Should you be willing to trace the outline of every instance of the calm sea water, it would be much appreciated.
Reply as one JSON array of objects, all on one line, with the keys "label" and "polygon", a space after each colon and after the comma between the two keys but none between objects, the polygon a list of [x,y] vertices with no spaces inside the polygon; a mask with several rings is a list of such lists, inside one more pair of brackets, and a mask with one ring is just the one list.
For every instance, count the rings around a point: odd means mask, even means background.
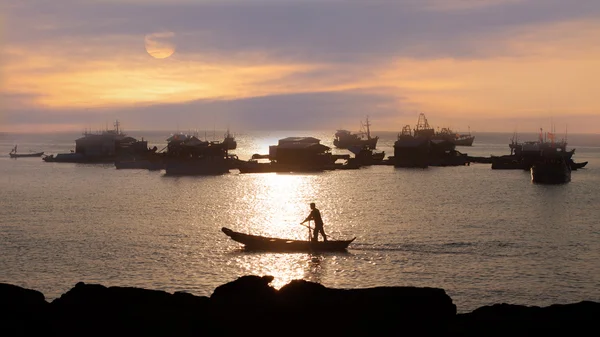
[{"label": "calm sea water", "polygon": [[[381,286],[424,286],[444,288],[462,313],[493,303],[542,305],[600,299],[600,135],[569,135],[569,148],[576,148],[575,162],[589,161],[585,169],[573,171],[571,183],[553,186],[531,184],[529,173],[521,170],[493,171],[489,164],[425,169],[402,169],[389,166],[375,166],[354,170],[304,174],[240,174],[235,171],[218,177],[169,177],[160,172],[141,170],[117,170],[111,165],[91,165],[43,162],[40,158],[9,159],[8,152],[17,143],[21,152],[42,151],[48,153],[69,152],[79,134],[5,134],[0,137],[0,281],[42,291],[50,301],[82,281],[113,286],[131,286],[170,291],[185,291],[198,295],[210,295],[216,287],[245,274],[273,275],[276,289],[295,279],[305,279],[338,288],[359,288]],[[307,238],[307,230],[297,224],[307,216],[310,202],[315,202],[322,212],[327,233],[334,239],[357,237],[347,253],[310,255],[244,252],[219,230],[224,226],[238,231],[282,237]],[[234,151],[243,160],[255,153],[268,154],[268,146],[287,136],[313,136],[332,147],[332,132],[291,132],[268,133],[252,132],[237,135],[238,149]],[[477,156],[508,154],[510,134],[476,134],[474,147],[458,147],[461,152]],[[151,146],[165,147],[169,132],[129,132],[131,136],[148,140]],[[391,156],[396,133],[380,133],[379,148]],[[536,134],[522,135],[521,140],[536,140]]]}]

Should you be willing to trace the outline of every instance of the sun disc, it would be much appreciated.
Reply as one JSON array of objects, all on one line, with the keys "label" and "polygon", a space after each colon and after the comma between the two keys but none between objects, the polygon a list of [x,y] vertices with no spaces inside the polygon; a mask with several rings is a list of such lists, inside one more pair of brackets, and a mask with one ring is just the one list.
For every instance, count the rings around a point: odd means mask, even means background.
[{"label": "sun disc", "polygon": [[158,32],[156,33],[147,34],[144,39],[145,43],[145,48],[148,54],[155,58],[160,59],[164,59],[170,57],[175,51],[175,44],[173,43],[173,39],[176,33],[170,32]]}]

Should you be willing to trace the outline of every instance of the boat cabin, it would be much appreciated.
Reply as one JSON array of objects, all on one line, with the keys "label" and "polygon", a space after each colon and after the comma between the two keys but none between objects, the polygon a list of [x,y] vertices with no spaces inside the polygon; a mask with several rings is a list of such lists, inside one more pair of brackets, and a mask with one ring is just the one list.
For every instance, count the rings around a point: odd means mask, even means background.
[{"label": "boat cabin", "polygon": [[290,165],[296,167],[303,167],[308,166],[315,167],[333,164],[334,160],[330,151],[330,147],[320,144],[320,140],[312,137],[289,137],[279,140],[278,145],[269,146],[269,159],[277,164]]}]

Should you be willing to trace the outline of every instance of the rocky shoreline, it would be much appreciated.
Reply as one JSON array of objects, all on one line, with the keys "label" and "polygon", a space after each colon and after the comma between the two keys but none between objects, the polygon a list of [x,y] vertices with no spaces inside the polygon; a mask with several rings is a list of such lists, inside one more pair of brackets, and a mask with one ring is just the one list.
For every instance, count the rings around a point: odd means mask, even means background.
[{"label": "rocky shoreline", "polygon": [[295,280],[277,290],[269,285],[273,277],[248,275],[217,287],[211,296],[197,296],[180,292],[173,293],[129,287],[106,287],[102,285],[80,283],[57,299],[47,302],[41,292],[0,282],[0,335],[5,336],[240,336],[244,335],[265,336],[303,335],[322,336],[538,336],[561,333],[570,336],[587,335],[596,329],[600,313],[600,303],[589,301],[540,307],[504,304],[482,307],[468,313],[458,314],[452,300],[442,288],[380,287],[357,289],[337,289],[302,280]]}]

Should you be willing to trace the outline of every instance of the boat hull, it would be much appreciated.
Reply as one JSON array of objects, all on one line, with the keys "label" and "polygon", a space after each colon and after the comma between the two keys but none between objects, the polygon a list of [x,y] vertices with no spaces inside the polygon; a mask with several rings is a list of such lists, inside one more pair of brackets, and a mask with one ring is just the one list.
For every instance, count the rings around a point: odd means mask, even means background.
[{"label": "boat hull", "polygon": [[41,158],[46,162],[69,163],[99,164],[103,164],[114,163],[116,157],[112,156],[86,156],[79,153],[60,153],[56,155],[43,156],[45,157]]},{"label": "boat hull", "polygon": [[475,138],[474,136],[467,136],[465,137],[461,137],[457,138],[453,141],[455,145],[460,146],[472,146]]},{"label": "boat hull", "polygon": [[543,163],[539,163],[532,166],[530,170],[531,174],[532,182],[542,184],[561,184],[566,183],[571,181],[571,168],[564,161],[559,163],[553,164]]},{"label": "boat hull", "polygon": [[344,139],[334,139],[333,144],[336,148],[343,149],[348,149],[352,147],[358,147],[370,149],[376,149],[377,144],[379,137],[367,139],[360,139],[356,140],[352,139],[348,140]]},{"label": "boat hull", "polygon": [[207,158],[196,158],[188,159],[170,158],[166,160],[165,167],[165,173],[168,175],[220,175],[229,173],[229,166],[226,160],[222,158],[209,157]]},{"label": "boat hull", "polygon": [[243,244],[246,250],[257,251],[288,252],[325,252],[346,251],[348,247],[356,238],[348,240],[342,240],[316,241],[292,240],[277,238],[273,238],[253,235],[236,232],[230,229],[223,227],[222,230],[225,234],[235,241]]},{"label": "boat hull", "polygon": [[146,160],[118,160],[114,162],[116,169],[149,169],[150,165],[150,161]]},{"label": "boat hull", "polygon": [[44,152],[39,152],[37,153],[29,153],[25,154],[13,153],[9,153],[10,157],[13,158],[31,157],[39,157],[43,156]]}]

